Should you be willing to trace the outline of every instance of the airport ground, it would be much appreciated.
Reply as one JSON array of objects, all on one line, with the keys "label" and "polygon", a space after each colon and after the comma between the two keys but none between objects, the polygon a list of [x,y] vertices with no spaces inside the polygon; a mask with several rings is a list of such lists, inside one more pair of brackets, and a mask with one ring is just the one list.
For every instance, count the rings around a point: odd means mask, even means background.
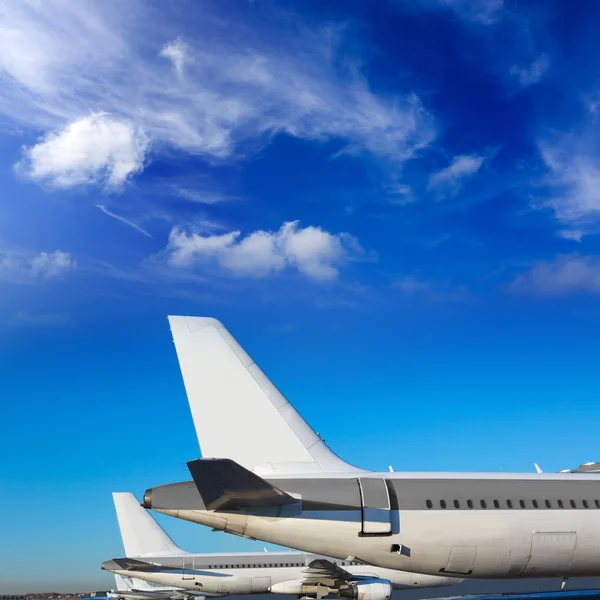
[{"label": "airport ground", "polygon": [[[560,594],[561,582],[557,579],[492,580],[477,580],[467,581],[450,588],[427,588],[415,590],[394,591],[394,600],[423,600],[445,598],[469,597],[469,600],[492,600],[489,596],[504,595],[504,600],[524,600],[528,597],[512,596],[520,594],[543,594],[543,596],[535,596],[530,600],[540,600],[544,598],[551,600],[600,600],[600,578],[579,578],[568,581],[565,587],[564,594]],[[0,600],[79,600],[92,597],[96,592],[89,591],[76,593],[59,593],[55,592],[26,594],[0,594]],[[254,595],[252,600],[292,600],[292,596],[266,595]],[[227,600],[247,600],[249,596],[229,596]]]}]

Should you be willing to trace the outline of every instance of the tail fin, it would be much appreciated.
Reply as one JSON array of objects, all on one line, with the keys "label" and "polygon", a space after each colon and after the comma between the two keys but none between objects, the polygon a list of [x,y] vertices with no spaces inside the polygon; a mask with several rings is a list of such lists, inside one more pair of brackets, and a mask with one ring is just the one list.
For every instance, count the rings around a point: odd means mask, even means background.
[{"label": "tail fin", "polygon": [[117,591],[129,591],[132,589],[132,585],[130,583],[130,579],[117,574],[113,576],[115,577],[116,587]]},{"label": "tail fin", "polygon": [[169,321],[202,455],[206,458],[230,458],[247,469],[262,473],[334,472],[355,471],[360,470],[345,462],[331,451],[219,321],[205,317],[170,316]]},{"label": "tail fin", "polygon": [[118,521],[126,557],[135,557],[153,555],[178,555],[187,553],[177,546],[156,521],[141,505],[132,493],[113,493],[113,498],[117,514]]}]

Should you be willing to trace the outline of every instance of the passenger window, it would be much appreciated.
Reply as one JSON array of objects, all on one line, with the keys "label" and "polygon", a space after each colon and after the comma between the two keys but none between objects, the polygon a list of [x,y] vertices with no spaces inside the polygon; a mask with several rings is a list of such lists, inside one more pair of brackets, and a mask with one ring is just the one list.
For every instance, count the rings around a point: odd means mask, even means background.
[{"label": "passenger window", "polygon": [[534,499],[533,501],[532,499],[532,503],[533,507],[537,509],[538,507],[538,501]]},{"label": "passenger window", "polygon": [[443,509],[447,508],[446,507],[446,501],[444,500],[440,500],[440,507]]},{"label": "passenger window", "polygon": [[548,500],[545,500],[545,504],[547,508],[551,508],[551,504],[550,500],[546,499]]},{"label": "passenger window", "polygon": [[564,508],[563,502],[560,498],[557,502],[559,508]]},{"label": "passenger window", "polygon": [[493,503],[495,508],[500,508],[499,502],[498,500],[494,500]]},{"label": "passenger window", "polygon": [[480,502],[481,508],[486,509],[486,501],[482,499]]},{"label": "passenger window", "polygon": [[596,508],[600,508],[600,500],[597,499],[594,501],[595,503]]},{"label": "passenger window", "polygon": [[575,500],[571,499],[570,502],[570,504],[572,508],[576,508],[576,504]]},{"label": "passenger window", "polygon": [[469,509],[472,509],[473,508],[473,504],[472,500],[468,499],[470,500],[467,500],[467,505]]},{"label": "passenger window", "polygon": [[582,500],[583,507],[585,508],[589,508],[587,500]]},{"label": "passenger window", "polygon": [[507,503],[507,507],[510,509],[514,508],[513,507],[512,502],[511,500],[507,500],[506,503]]},{"label": "passenger window", "polygon": [[428,509],[432,509],[433,505],[432,501],[431,500],[427,500],[426,503],[426,505]]},{"label": "passenger window", "polygon": [[454,502],[454,507],[457,509],[461,508],[460,507],[459,501],[455,499]]},{"label": "passenger window", "polygon": [[525,501],[521,499],[519,502],[521,508],[523,509],[527,508],[526,507]]}]

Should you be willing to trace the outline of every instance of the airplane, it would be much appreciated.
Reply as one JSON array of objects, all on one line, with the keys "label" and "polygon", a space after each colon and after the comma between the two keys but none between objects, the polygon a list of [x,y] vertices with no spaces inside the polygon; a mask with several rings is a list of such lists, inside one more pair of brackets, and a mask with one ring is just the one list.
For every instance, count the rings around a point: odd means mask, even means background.
[{"label": "airplane", "polygon": [[[444,473],[372,472],[355,467],[334,454],[219,321],[206,317],[170,316],[170,326],[203,458],[187,462],[193,480],[150,488],[144,495],[145,508],[234,534],[346,560],[348,556],[373,565],[417,573],[474,578],[506,578],[600,576],[600,474],[593,464],[562,473]],[[300,374],[306,377],[301,363],[297,364]]]},{"label": "airplane", "polygon": [[113,597],[138,600],[171,599],[202,600],[207,597],[262,593],[292,594],[310,598],[320,598],[337,596],[362,600],[390,600],[393,589],[404,589],[453,585],[461,581],[451,577],[421,575],[365,565],[355,560],[342,561],[300,552],[268,552],[204,554],[193,554],[180,549],[133,495],[129,493],[114,493],[113,497],[126,556],[103,562],[102,569],[134,583],[128,591],[118,592]]},{"label": "airplane", "polygon": [[[135,577],[123,576],[119,574],[114,574],[117,590],[112,590],[106,594],[106,598],[111,598],[117,600],[186,600],[192,596],[181,592],[183,591],[169,586],[164,586],[156,585]],[[204,596],[196,594],[194,596],[202,600]]]}]

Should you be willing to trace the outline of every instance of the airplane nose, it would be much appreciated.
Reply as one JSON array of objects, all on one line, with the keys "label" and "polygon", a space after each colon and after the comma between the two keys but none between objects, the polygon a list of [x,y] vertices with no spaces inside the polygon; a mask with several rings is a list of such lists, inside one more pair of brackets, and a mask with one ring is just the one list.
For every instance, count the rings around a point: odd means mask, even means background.
[{"label": "airplane nose", "polygon": [[152,507],[152,489],[147,489],[144,494],[142,506],[147,509],[151,509]]}]

